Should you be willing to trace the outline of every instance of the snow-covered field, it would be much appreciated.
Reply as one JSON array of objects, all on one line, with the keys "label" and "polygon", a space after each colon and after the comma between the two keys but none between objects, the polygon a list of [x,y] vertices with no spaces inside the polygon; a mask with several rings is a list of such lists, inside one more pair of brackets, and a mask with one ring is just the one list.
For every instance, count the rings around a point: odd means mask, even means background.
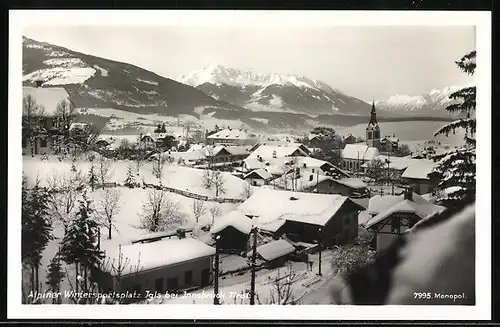
[{"label": "snow-covered field", "polygon": [[[186,167],[165,163],[163,170],[162,185],[168,187],[204,196],[213,197],[217,196],[214,188],[207,189],[203,184],[203,170]],[[70,174],[72,165],[71,160],[65,160],[61,162],[54,156],[50,157],[47,161],[43,161],[38,157],[33,157],[25,156],[23,159],[23,171],[26,175],[29,184],[33,185],[38,177],[42,186],[46,184],[52,176],[59,176],[62,174]],[[218,195],[222,198],[241,199],[245,188],[248,184],[243,180],[227,172],[222,172],[224,183],[225,193]],[[133,167],[135,172],[135,162],[125,160],[121,161],[116,161],[112,160],[112,169],[113,173],[108,182],[114,182],[120,185],[124,184],[128,167]],[[136,181],[150,184],[159,185],[159,180],[153,175],[153,163],[146,161],[140,169],[139,176],[136,176]],[[91,162],[84,160],[78,160],[74,163],[76,167],[86,178],[91,166]]]}]

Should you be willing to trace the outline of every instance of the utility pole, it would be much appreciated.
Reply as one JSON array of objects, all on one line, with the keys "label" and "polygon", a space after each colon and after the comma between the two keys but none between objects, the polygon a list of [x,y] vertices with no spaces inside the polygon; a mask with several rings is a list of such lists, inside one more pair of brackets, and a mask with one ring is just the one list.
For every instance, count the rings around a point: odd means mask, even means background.
[{"label": "utility pole", "polygon": [[250,301],[250,305],[254,305],[255,303],[255,281],[256,275],[255,277],[256,271],[255,267],[257,248],[257,227],[253,227],[253,243],[252,247],[251,278]]},{"label": "utility pole", "polygon": [[216,240],[215,245],[216,253],[215,251],[214,271],[214,305],[218,305],[220,304],[218,296],[219,296],[218,281],[219,283],[219,243],[220,235],[217,235],[215,239]]},{"label": "utility pole", "polygon": [[320,228],[318,229],[319,239],[319,243],[318,241],[319,249],[319,268],[318,275],[321,276],[322,276],[321,268],[321,264],[322,246],[322,239],[323,237],[322,228]]},{"label": "utility pole", "polygon": [[316,187],[317,193],[321,193],[319,191],[319,170],[317,170],[317,180]]}]

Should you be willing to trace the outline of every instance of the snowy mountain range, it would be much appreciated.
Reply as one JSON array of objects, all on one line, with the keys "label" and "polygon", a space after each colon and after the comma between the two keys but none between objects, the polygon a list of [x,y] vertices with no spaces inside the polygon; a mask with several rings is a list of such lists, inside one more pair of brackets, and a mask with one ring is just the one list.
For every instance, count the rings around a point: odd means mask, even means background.
[{"label": "snowy mountain range", "polygon": [[[59,46],[23,37],[23,85],[34,86],[37,81],[43,81],[43,87],[64,86],[76,108],[92,108],[93,112],[115,109],[142,115],[157,115],[174,117],[187,116],[191,119],[235,121],[256,129],[308,129],[319,124],[329,124],[337,126],[349,126],[367,122],[371,105],[348,95],[320,81],[297,75],[272,73],[262,74],[215,64],[210,65],[201,70],[173,80],[133,65],[81,53]],[[378,103],[378,116],[380,121],[407,120],[428,116],[439,117],[447,116],[442,106],[446,103],[446,92],[434,91],[427,96],[417,97],[396,96]]]},{"label": "snowy mountain range", "polygon": [[130,111],[138,113],[156,113],[164,115],[193,114],[196,107],[215,108],[221,108],[227,110],[244,110],[236,106],[215,99],[194,88],[130,64],[118,62],[77,52],[58,46],[23,37],[23,85],[32,85],[38,80],[43,81],[43,87],[60,86],[65,88],[76,107],[85,108],[112,108]]},{"label": "snowy mountain range", "polygon": [[400,116],[407,116],[418,117],[422,116],[431,117],[444,117],[453,116],[444,109],[449,105],[456,101],[450,99],[449,95],[460,89],[472,85],[465,85],[463,86],[451,86],[440,90],[434,89],[425,94],[416,96],[406,95],[395,95],[390,97],[386,100],[376,101],[376,108],[381,111]]},{"label": "snowy mountain range", "polygon": [[323,82],[292,74],[264,73],[257,73],[252,71],[233,68],[218,64],[210,64],[202,69],[180,77],[176,80],[183,83],[193,86],[216,99],[231,103],[253,111],[284,112],[310,115],[331,114],[364,115],[369,114],[370,106],[366,102],[347,95]]}]

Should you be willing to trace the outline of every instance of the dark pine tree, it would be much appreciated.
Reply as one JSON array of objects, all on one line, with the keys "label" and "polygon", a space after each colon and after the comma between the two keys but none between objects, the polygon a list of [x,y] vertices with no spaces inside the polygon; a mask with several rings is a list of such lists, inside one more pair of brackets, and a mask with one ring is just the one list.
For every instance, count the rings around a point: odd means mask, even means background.
[{"label": "dark pine tree", "polygon": [[23,263],[27,264],[31,270],[31,274],[30,283],[33,290],[39,291],[39,275],[38,271],[41,263],[42,254],[46,247],[49,241],[53,239],[52,230],[53,229],[48,210],[49,194],[44,188],[39,187],[38,180],[30,191],[26,186],[26,182],[23,178],[22,195],[22,257]]},{"label": "dark pine tree", "polygon": [[135,178],[134,169],[132,166],[128,166],[125,180],[124,185],[130,188],[134,188],[136,186],[136,182]]},{"label": "dark pine tree", "polygon": [[92,164],[90,167],[88,175],[89,183],[90,187],[91,185],[91,190],[94,191],[95,189],[96,184],[98,179],[97,178],[97,177],[94,165]]},{"label": "dark pine tree", "polygon": [[[83,291],[88,291],[89,287],[89,280],[91,280],[91,271],[98,267],[103,257],[103,253],[98,246],[99,223],[93,218],[94,210],[90,207],[91,203],[84,193],[83,200],[79,200],[80,204],[79,211],[72,223],[68,228],[61,243],[61,258],[68,264],[75,264],[76,271],[75,282],[77,293],[79,284],[81,285]],[[79,283],[80,275],[83,279],[83,283]]]},{"label": "dark pine tree", "polygon": [[[450,99],[458,100],[445,109],[450,112],[461,114],[464,118],[452,122],[444,126],[437,131],[434,136],[442,134],[447,136],[451,133],[456,133],[456,130],[465,130],[464,143],[461,147],[435,157],[439,162],[437,166],[429,177],[438,181],[437,200],[442,204],[448,207],[462,207],[468,204],[475,202],[476,180],[476,142],[475,138],[476,126],[475,109],[476,111],[476,86],[471,86],[459,90],[451,94]],[[476,51],[472,51],[464,56],[456,62],[457,66],[466,74],[473,75],[476,67]],[[448,192],[441,192],[446,189]]]},{"label": "dark pine tree", "polygon": [[[62,280],[65,276],[62,266],[59,252],[58,251],[52,259],[48,267],[48,271],[47,275],[46,284],[50,289],[54,293],[60,293],[60,285]],[[53,298],[52,304],[61,304],[61,297]]]}]

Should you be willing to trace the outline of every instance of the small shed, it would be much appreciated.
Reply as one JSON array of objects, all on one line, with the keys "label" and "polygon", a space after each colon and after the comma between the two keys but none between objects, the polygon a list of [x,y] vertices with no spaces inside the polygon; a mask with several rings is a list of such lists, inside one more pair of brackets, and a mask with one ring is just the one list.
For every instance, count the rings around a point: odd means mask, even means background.
[{"label": "small shed", "polygon": [[[284,265],[290,255],[294,253],[295,247],[284,239],[279,239],[281,240],[276,240],[257,247],[257,254],[260,258],[266,262],[266,266],[270,268],[274,267],[278,267]],[[248,252],[249,256],[251,256],[251,252]]]},{"label": "small shed", "polygon": [[272,175],[269,172],[264,169],[261,168],[256,170],[252,171],[244,176],[245,181],[246,181],[253,186],[257,186],[268,185],[270,180],[272,179]]},{"label": "small shed", "polygon": [[218,218],[217,217],[211,229],[211,232],[214,237],[220,236],[219,243],[219,249],[229,252],[239,252],[246,251],[249,237],[252,227],[252,220],[239,211],[232,211]]}]

